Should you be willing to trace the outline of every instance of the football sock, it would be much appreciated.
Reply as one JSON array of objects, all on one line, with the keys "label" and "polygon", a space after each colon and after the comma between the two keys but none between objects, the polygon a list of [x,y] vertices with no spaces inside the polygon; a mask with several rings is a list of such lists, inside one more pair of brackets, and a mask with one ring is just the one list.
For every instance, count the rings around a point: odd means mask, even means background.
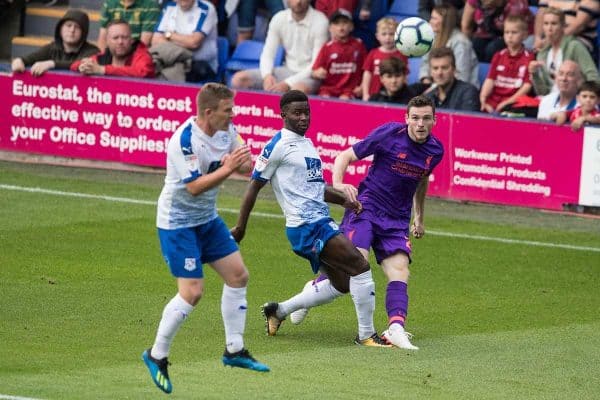
[{"label": "football sock", "polygon": [[173,297],[165,307],[159,325],[155,341],[150,354],[154,359],[161,359],[168,356],[171,344],[177,332],[189,314],[193,311],[194,307],[185,301],[178,293],[178,294]]},{"label": "football sock", "polygon": [[243,340],[247,310],[247,304],[246,295],[247,287],[237,288],[230,287],[224,284],[223,289],[221,303],[221,309],[224,326],[227,351],[231,353],[237,352],[243,349],[244,345]]},{"label": "football sock", "polygon": [[373,320],[373,315],[375,308],[375,285],[372,276],[371,270],[370,270],[355,276],[350,277],[350,292],[355,306],[358,322],[358,331],[359,339],[363,340],[373,335],[375,332]]},{"label": "football sock", "polygon": [[317,283],[324,280],[328,279],[328,276],[326,274],[322,273],[321,273],[317,276],[318,277],[314,279],[314,283]]},{"label": "football sock", "polygon": [[329,303],[343,294],[334,288],[331,284],[329,279],[325,276],[324,280],[317,281],[315,280],[312,285],[305,287],[302,292],[283,302],[279,303],[279,307],[277,311],[278,318],[283,318],[292,312],[302,308],[309,308]]},{"label": "football sock", "polygon": [[396,323],[404,326],[407,315],[408,304],[407,283],[400,281],[390,281],[387,286],[386,293],[386,309],[388,316],[389,325]]}]

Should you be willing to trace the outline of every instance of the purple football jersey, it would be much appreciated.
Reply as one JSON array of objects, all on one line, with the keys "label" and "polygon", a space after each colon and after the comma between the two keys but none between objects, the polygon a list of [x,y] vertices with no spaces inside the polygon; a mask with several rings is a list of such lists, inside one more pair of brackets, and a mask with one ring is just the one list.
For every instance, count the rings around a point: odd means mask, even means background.
[{"label": "purple football jersey", "polygon": [[373,154],[373,161],[366,176],[358,187],[359,199],[362,203],[364,208],[375,211],[385,211],[391,218],[410,219],[414,195],[422,177],[430,174],[437,164],[441,161],[444,151],[442,143],[435,136],[430,135],[425,143],[416,143],[409,137],[406,124],[392,122],[380,126],[374,130],[363,140],[352,146],[356,155],[360,160]]}]

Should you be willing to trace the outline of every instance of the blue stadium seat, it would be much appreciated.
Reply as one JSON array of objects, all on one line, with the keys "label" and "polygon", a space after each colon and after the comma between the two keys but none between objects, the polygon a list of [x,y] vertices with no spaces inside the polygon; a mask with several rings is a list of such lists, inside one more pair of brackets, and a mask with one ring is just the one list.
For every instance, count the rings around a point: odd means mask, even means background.
[{"label": "blue stadium seat", "polygon": [[419,69],[422,61],[422,57],[413,57],[408,59],[408,62],[409,74],[407,78],[408,84],[413,84],[419,82]]},{"label": "blue stadium seat", "polygon": [[[259,68],[260,56],[264,46],[264,42],[252,40],[246,40],[237,45],[229,60],[227,61],[225,69],[225,78],[228,85],[230,84],[231,78],[234,73],[241,70]],[[279,66],[283,64],[284,58],[284,49],[280,45],[275,57],[275,66]]]},{"label": "blue stadium seat", "polygon": [[490,67],[490,63],[479,62],[479,66],[478,77],[480,84],[481,85],[482,85],[486,78]]},{"label": "blue stadium seat", "polygon": [[388,15],[399,21],[409,17],[418,17],[418,0],[394,0],[389,9]]}]

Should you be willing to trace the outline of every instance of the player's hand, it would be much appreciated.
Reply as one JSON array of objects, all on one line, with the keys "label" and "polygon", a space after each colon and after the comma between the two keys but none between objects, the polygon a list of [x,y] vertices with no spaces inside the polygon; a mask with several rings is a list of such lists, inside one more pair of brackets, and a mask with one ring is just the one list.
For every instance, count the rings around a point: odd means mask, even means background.
[{"label": "player's hand", "polygon": [[227,154],[221,159],[221,163],[223,167],[227,168],[232,172],[237,170],[241,166],[249,160],[250,156],[250,151],[248,146],[244,145],[237,148],[233,151],[231,153]]},{"label": "player's hand", "polygon": [[425,233],[424,226],[422,223],[418,223],[414,220],[411,228],[411,232],[413,236],[417,239],[418,239],[423,237]]},{"label": "player's hand", "polygon": [[342,205],[344,208],[349,209],[353,211],[357,214],[361,213],[363,209],[362,204],[359,200],[354,201],[350,201],[347,197],[346,199]]},{"label": "player's hand", "polygon": [[237,243],[240,243],[243,239],[245,235],[245,230],[237,225],[230,229],[230,232],[232,236]]},{"label": "player's hand", "polygon": [[358,190],[353,186],[354,185],[341,183],[342,184],[333,184],[332,187],[336,190],[343,193],[348,200],[349,202],[353,203],[358,201],[357,198]]}]

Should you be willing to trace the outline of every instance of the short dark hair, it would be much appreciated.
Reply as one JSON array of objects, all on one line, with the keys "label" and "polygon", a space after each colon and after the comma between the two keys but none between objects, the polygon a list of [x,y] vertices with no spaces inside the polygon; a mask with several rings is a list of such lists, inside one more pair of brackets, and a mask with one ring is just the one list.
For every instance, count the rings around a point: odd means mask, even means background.
[{"label": "short dark hair", "polygon": [[455,56],[451,48],[447,47],[440,47],[438,48],[434,48],[430,51],[429,55],[429,59],[430,61],[435,58],[442,58],[446,57],[450,58],[451,63],[452,67],[456,68],[456,61]]},{"label": "short dark hair", "polygon": [[306,94],[303,92],[299,90],[290,90],[283,95],[280,100],[280,110],[283,111],[286,105],[293,102],[308,102],[308,98]]},{"label": "short dark hair", "polygon": [[432,99],[424,95],[419,95],[414,97],[408,102],[407,109],[407,114],[409,114],[412,107],[417,107],[417,108],[429,106],[431,107],[434,115],[435,115],[435,104]]},{"label": "short dark hair", "polygon": [[396,75],[405,75],[407,72],[407,68],[405,62],[401,59],[397,57],[392,57],[382,60],[379,66],[379,72],[380,76],[387,74],[395,76]]},{"label": "short dark hair", "polygon": [[198,93],[196,98],[198,115],[207,109],[218,109],[221,100],[234,98],[234,92],[225,85],[220,83],[209,82],[203,85]]},{"label": "short dark hair", "polygon": [[577,94],[581,93],[583,91],[588,91],[592,92],[596,94],[596,96],[600,98],[600,83],[596,81],[584,81],[578,89]]},{"label": "short dark hair", "polygon": [[116,25],[122,25],[120,24],[126,25],[131,29],[129,22],[123,19],[114,19],[116,20],[112,20],[107,23],[106,30],[108,30],[111,26]]}]

